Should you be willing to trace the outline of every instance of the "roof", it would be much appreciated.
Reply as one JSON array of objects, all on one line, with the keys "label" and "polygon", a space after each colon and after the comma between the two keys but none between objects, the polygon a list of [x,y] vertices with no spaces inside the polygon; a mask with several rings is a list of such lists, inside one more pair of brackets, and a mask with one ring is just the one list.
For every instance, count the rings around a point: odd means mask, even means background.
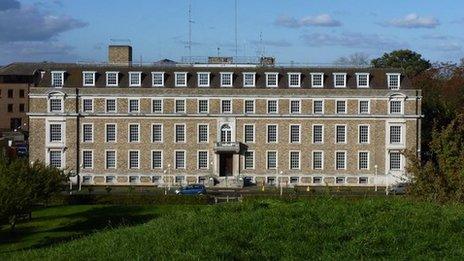
[{"label": "roof", "polygon": [[0,75],[12,75],[33,76],[38,70],[45,70],[55,68],[65,68],[76,67],[78,64],[70,63],[54,63],[50,62],[30,63],[21,62],[19,63],[12,63],[0,68]]}]

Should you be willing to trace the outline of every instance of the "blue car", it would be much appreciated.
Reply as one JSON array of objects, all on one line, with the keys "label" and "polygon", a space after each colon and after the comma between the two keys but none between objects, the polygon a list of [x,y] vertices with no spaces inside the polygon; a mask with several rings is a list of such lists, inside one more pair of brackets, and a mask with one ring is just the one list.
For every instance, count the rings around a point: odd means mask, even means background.
[{"label": "blue car", "polygon": [[206,189],[204,185],[198,184],[194,184],[183,187],[182,187],[176,190],[175,193],[179,195],[202,195],[206,194]]}]

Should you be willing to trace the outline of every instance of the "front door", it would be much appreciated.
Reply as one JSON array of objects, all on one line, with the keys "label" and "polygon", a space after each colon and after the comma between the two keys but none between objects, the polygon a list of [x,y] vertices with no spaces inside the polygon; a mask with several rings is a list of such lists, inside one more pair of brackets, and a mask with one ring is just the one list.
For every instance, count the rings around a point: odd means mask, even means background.
[{"label": "front door", "polygon": [[220,154],[220,176],[232,176],[233,174],[233,154],[231,153],[226,153],[224,154]]}]

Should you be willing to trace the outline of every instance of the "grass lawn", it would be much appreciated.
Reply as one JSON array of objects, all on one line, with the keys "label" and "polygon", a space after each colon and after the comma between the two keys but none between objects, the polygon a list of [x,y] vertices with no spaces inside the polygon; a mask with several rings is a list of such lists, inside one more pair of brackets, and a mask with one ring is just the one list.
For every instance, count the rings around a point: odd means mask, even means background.
[{"label": "grass lawn", "polygon": [[[51,260],[90,260],[203,259],[341,259],[371,259],[375,258],[404,259],[464,259],[464,205],[441,205],[413,202],[400,198],[345,199],[341,198],[313,198],[315,199],[286,202],[271,200],[258,200],[242,203],[208,206],[123,207],[111,206],[73,206],[57,207],[34,212],[35,219],[30,223],[19,226],[23,231],[14,243],[9,239],[3,240],[6,234],[2,229],[0,248],[3,253],[3,259],[24,260],[46,259]],[[63,239],[86,234],[101,229],[96,233],[71,241],[44,247]],[[9,252],[4,252],[24,247],[37,249]],[[118,228],[122,223],[128,226]]]}]

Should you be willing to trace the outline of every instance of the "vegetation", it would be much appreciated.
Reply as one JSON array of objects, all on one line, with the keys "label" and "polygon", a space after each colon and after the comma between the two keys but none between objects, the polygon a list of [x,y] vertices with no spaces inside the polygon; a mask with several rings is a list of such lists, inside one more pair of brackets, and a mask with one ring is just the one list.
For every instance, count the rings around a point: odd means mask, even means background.
[{"label": "vegetation", "polygon": [[395,50],[390,53],[386,53],[381,57],[372,60],[371,63],[375,68],[400,68],[410,77],[416,76],[420,73],[425,71],[431,67],[431,63],[427,60],[424,60],[421,55],[413,51],[405,49],[406,50]]},{"label": "vegetation", "polygon": [[[106,230],[70,242],[36,250],[6,253],[3,259],[22,260],[52,259],[67,260],[111,260],[186,259],[202,259],[206,260],[229,259],[370,259],[459,259],[463,258],[464,205],[439,205],[432,203],[414,202],[401,198],[374,198],[355,200],[325,197],[304,201],[285,202],[274,200],[260,200],[237,204],[206,206],[179,206],[175,208],[149,207],[134,211],[125,207],[109,209],[98,207],[73,207],[55,208],[34,215],[43,219],[76,217],[81,219],[66,226],[67,220],[53,223],[57,228],[49,227],[47,231],[72,231],[87,230],[93,225],[92,213],[103,212],[110,216],[120,212],[125,216],[139,215],[145,217],[135,221],[136,225],[132,227],[117,228],[113,225],[108,225]],[[82,208],[82,213],[72,208]],[[145,218],[151,218],[147,223]],[[27,241],[26,236],[22,241]]]}]

